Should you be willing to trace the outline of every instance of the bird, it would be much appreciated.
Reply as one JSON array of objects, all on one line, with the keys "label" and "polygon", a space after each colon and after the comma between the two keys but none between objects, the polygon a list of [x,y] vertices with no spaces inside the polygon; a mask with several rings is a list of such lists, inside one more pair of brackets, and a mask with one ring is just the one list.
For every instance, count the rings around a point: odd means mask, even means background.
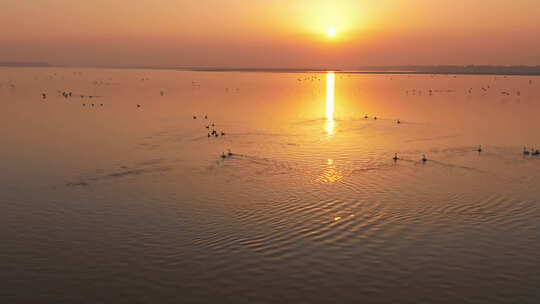
[{"label": "bird", "polygon": [[396,152],[393,158],[394,161],[397,161],[399,159],[397,155],[397,154]]},{"label": "bird", "polygon": [[137,104],[137,108],[140,108],[142,106],[139,104]]},{"label": "bird", "polygon": [[540,155],[540,150],[536,149],[538,150],[536,150],[531,154],[536,156]]},{"label": "bird", "polygon": [[233,154],[229,148],[228,151],[227,155],[229,156],[232,156]]},{"label": "bird", "polygon": [[207,124],[206,128],[209,129],[209,126]]},{"label": "bird", "polygon": [[481,145],[479,145],[477,151],[478,152],[482,152],[482,148]]},{"label": "bird", "polygon": [[526,148],[525,146],[523,149],[523,155],[529,155],[530,153]]},{"label": "bird", "polygon": [[223,159],[225,159],[227,157],[223,151],[221,157]]},{"label": "bird", "polygon": [[42,98],[45,99],[47,98],[45,97],[47,97],[45,93],[42,93]]},{"label": "bird", "polygon": [[205,114],[204,119],[208,119],[207,114],[206,116]]},{"label": "bird", "polygon": [[377,120],[377,117],[375,115],[374,120]]},{"label": "bird", "polygon": [[401,123],[399,119],[397,120],[397,124],[400,124]]},{"label": "bird", "polygon": [[197,119],[197,116],[193,116],[193,119]]},{"label": "bird", "polygon": [[427,158],[426,157],[424,153],[421,160],[424,162],[428,161],[427,160]]},{"label": "bird", "polygon": [[366,115],[365,114],[364,119],[368,119],[368,115]]},{"label": "bird", "polygon": [[208,133],[207,136],[209,139],[211,137],[210,133]]},{"label": "bird", "polygon": [[225,132],[221,131],[221,136],[224,136],[225,134]]}]

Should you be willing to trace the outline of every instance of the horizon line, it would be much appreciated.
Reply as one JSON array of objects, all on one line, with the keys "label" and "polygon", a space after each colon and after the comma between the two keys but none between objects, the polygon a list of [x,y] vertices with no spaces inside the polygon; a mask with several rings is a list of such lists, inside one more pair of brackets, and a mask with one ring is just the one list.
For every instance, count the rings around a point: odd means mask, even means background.
[{"label": "horizon line", "polygon": [[360,66],[355,69],[329,68],[295,68],[273,67],[242,67],[212,66],[160,65],[89,65],[91,64],[69,65],[51,64],[47,62],[0,62],[0,67],[22,68],[27,67],[54,68],[92,68],[115,69],[139,69],[162,70],[195,71],[193,72],[256,72],[279,73],[310,73],[333,72],[341,74],[432,74],[478,75],[502,75],[525,76],[540,76],[540,65],[412,65]]}]

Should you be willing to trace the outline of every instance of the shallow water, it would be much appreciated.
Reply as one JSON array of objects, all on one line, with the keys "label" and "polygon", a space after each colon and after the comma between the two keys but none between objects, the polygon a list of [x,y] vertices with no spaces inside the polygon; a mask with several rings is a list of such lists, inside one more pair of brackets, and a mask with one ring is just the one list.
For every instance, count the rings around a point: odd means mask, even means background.
[{"label": "shallow water", "polygon": [[[534,302],[540,295],[540,187],[540,157],[522,155],[523,146],[540,148],[537,121],[540,110],[540,77],[254,73],[92,69],[2,68],[0,72],[1,125],[0,176],[1,209],[0,216],[0,301],[8,303],[49,302],[61,303],[322,302],[485,303]],[[208,138],[207,124],[226,135]],[[219,156],[230,148],[233,155],[224,159]],[[62,97],[61,91],[73,92],[71,99]],[[395,152],[401,160],[392,161]],[[421,162],[422,153],[429,161]]]}]

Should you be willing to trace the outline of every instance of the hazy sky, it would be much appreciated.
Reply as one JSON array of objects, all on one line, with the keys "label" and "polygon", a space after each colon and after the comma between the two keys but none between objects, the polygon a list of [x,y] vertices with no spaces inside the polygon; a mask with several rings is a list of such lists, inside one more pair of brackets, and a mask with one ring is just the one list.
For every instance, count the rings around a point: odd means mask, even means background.
[{"label": "hazy sky", "polygon": [[[45,61],[56,64],[235,66],[254,67],[319,67],[352,68],[363,65],[446,64],[540,64],[540,0],[289,0],[188,0],[0,0],[0,61]],[[330,38],[327,34],[328,28],[335,28],[338,36]]]}]

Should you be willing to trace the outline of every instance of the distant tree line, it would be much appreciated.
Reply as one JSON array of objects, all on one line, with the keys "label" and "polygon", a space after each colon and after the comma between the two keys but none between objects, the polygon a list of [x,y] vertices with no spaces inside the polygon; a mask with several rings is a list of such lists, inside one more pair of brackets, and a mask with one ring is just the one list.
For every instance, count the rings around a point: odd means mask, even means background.
[{"label": "distant tree line", "polygon": [[464,66],[454,65],[422,66],[421,66],[412,65],[408,66],[364,66],[359,68],[359,71],[370,71],[393,72],[402,72],[428,74],[484,74],[507,75],[540,75],[540,66],[505,66],[483,65],[468,65]]}]

